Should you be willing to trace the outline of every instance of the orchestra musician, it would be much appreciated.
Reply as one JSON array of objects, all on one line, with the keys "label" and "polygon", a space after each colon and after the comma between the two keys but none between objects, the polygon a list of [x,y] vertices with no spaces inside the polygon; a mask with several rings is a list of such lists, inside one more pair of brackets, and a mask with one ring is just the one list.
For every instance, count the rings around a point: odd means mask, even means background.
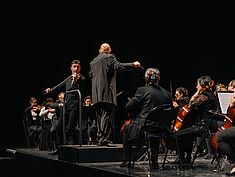
[{"label": "orchestra musician", "polygon": [[[143,125],[144,121],[153,108],[167,104],[171,105],[173,108],[172,97],[171,93],[159,85],[160,77],[160,71],[156,68],[148,68],[145,73],[145,78],[146,82],[145,86],[137,88],[135,95],[127,102],[126,106],[126,110],[129,112],[136,114],[136,115],[130,124],[125,126],[123,132],[123,160],[119,167],[123,167],[127,166],[130,167],[130,163],[128,161],[132,151],[132,144],[134,140],[141,140],[139,136],[139,132],[140,132]],[[156,170],[159,168],[158,161],[158,157],[160,141],[160,138],[156,139],[151,139],[150,146],[152,154],[150,159],[151,163],[150,166],[152,170]],[[163,125],[158,123],[157,120],[149,120],[146,124],[148,127],[148,131],[155,133],[161,133],[166,129]],[[169,125],[170,128],[170,122]]]},{"label": "orchestra musician", "polygon": [[[214,82],[211,78],[210,76],[202,76],[197,79],[197,83],[196,86],[197,90],[193,96],[191,98],[187,107],[188,110],[194,110],[194,115],[192,119],[193,126],[177,131],[177,134],[180,136],[187,134],[192,134],[193,136],[198,138],[200,134],[201,135],[207,132],[216,132],[217,128],[217,120],[213,119],[212,118],[213,114],[207,111],[212,111],[216,112],[218,110],[218,106],[216,97],[213,92]],[[206,155],[206,157],[208,156],[213,157],[213,152],[211,146],[211,139],[209,136],[207,139],[206,137],[207,151],[208,155]],[[201,138],[198,142],[197,140],[197,146],[200,144],[202,139]],[[193,150],[193,144],[191,144],[192,148]]]},{"label": "orchestra musician", "polygon": [[50,130],[52,126],[52,121],[56,115],[56,112],[54,108],[50,106],[54,103],[54,99],[50,97],[46,97],[45,104],[44,103],[40,111],[39,116],[41,117],[42,123],[42,130],[41,141],[39,147],[40,150],[53,150],[54,148],[53,142],[52,139],[50,132]]},{"label": "orchestra musician", "polygon": [[38,103],[37,97],[31,96],[28,101],[29,105],[25,108],[24,113],[23,119],[24,123],[25,133],[26,131],[26,137],[28,142],[28,146],[33,147],[38,147],[40,142],[39,139],[39,137],[42,131],[42,125],[41,118],[39,115],[42,106]]},{"label": "orchestra musician", "polygon": [[50,106],[54,108],[56,112],[55,116],[53,116],[52,125],[50,131],[50,132],[52,139],[55,143],[55,150],[51,152],[49,152],[49,155],[57,155],[58,153],[58,147],[61,145],[63,145],[63,112],[64,100],[65,92],[61,91],[58,95],[58,99]]},{"label": "orchestra musician", "polygon": [[232,97],[231,98],[230,104],[228,108],[228,113],[227,115],[230,120],[232,120],[232,124],[231,127],[229,127],[220,131],[216,134],[216,141],[218,144],[220,153],[222,153],[226,155],[233,165],[233,166],[230,172],[226,172],[225,174],[229,176],[235,176],[235,136],[235,128],[234,124],[235,112],[235,79],[229,83],[228,88],[229,91],[233,91],[234,93]]},{"label": "orchestra musician", "polygon": [[97,133],[97,129],[96,118],[95,110],[93,106],[91,97],[92,96],[88,95],[84,98],[83,102],[82,113],[82,126],[83,136],[83,140],[85,143],[90,145],[98,143],[96,142],[97,136],[96,138]]},{"label": "orchestra musician", "polygon": [[[173,163],[180,163],[179,159],[182,158],[181,159],[183,164],[187,164],[191,163],[191,156],[193,143],[193,139],[192,134],[188,134],[184,135],[180,135],[182,136],[179,138],[179,147],[180,153],[177,154],[181,155],[180,158],[177,158],[175,162]],[[188,105],[190,98],[188,94],[188,90],[186,88],[182,87],[178,87],[175,91],[175,98],[173,101],[173,105],[178,112],[178,117],[181,112],[182,108]],[[180,124],[181,129],[183,129],[192,126],[192,121],[184,117],[185,120],[182,122],[178,122],[182,124],[181,126]],[[176,118],[176,121],[173,123],[178,123]]]},{"label": "orchestra musician", "polygon": [[75,58],[70,64],[71,75],[63,81],[54,87],[52,88],[47,88],[44,93],[49,93],[55,90],[65,91],[65,93],[68,92],[65,96],[65,125],[63,125],[67,128],[65,128],[66,136],[65,144],[79,144],[79,137],[76,128],[78,123],[79,107],[79,97],[78,93],[73,90],[79,90],[83,93],[84,90],[83,85],[85,78],[80,73],[81,68],[81,64],[79,60]]},{"label": "orchestra musician", "polygon": [[179,112],[181,108],[182,110],[182,107],[188,104],[190,97],[189,99],[188,90],[186,88],[182,87],[178,87],[175,91],[175,99],[173,101],[173,105]]}]

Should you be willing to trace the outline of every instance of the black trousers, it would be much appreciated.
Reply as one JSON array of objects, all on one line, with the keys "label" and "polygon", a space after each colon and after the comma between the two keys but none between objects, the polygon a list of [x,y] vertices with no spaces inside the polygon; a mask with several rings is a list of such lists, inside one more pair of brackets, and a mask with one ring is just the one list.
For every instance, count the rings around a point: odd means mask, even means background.
[{"label": "black trousers", "polygon": [[110,103],[100,102],[102,103],[97,103],[94,105],[96,113],[97,123],[97,139],[98,145],[104,145],[111,141],[114,141],[115,139],[114,123],[115,109],[115,105]]},{"label": "black trousers", "polygon": [[[179,142],[178,140],[179,145],[179,149],[180,153],[179,153],[181,156],[181,160],[188,159],[188,160],[190,159],[191,161],[191,156],[193,148],[194,136],[192,134],[189,134],[185,135],[179,136]],[[186,152],[186,157],[185,155]]]},{"label": "black trousers", "polygon": [[79,119],[78,115],[78,111],[76,110],[68,110],[67,112],[66,110],[65,117],[66,133],[66,140],[67,144],[79,144],[79,139],[78,130],[77,132],[76,128],[78,125],[78,119]]},{"label": "black trousers", "polygon": [[217,133],[216,138],[216,140],[219,146],[219,150],[226,155],[227,155],[228,159],[235,163],[235,132],[235,126],[232,127],[228,128],[227,128]]}]

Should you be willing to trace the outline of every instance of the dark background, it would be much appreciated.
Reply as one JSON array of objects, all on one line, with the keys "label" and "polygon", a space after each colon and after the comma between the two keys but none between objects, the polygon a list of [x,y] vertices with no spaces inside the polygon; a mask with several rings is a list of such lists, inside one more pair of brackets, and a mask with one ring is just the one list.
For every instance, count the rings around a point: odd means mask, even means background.
[{"label": "dark background", "polygon": [[[97,55],[100,44],[107,41],[110,45],[119,62],[130,62],[138,60],[144,69],[151,67],[157,67],[161,73],[160,85],[173,92],[179,86],[187,87],[191,96],[195,91],[196,79],[203,75],[209,75],[218,83],[228,84],[230,80],[235,79],[234,64],[234,33],[229,13],[222,15],[214,13],[204,16],[184,14],[180,12],[169,14],[168,12],[151,14],[144,16],[142,11],[136,15],[130,12],[125,16],[121,13],[113,17],[110,12],[115,13],[113,9],[95,11],[91,10],[85,10],[80,6],[74,7],[59,3],[34,4],[29,8],[23,5],[28,3],[18,3],[14,1],[9,1],[1,5],[1,65],[2,87],[1,132],[1,145],[5,147],[25,146],[25,141],[22,123],[23,110],[27,105],[27,101],[30,96],[36,96],[41,103],[45,97],[43,93],[45,88],[54,86],[71,74],[69,65],[73,57],[78,57],[82,64],[82,74],[86,77],[87,89],[83,96],[90,94],[90,84],[88,74],[90,61]],[[133,96],[137,87],[143,85],[144,70],[140,69],[125,72],[118,72],[117,79],[117,92],[124,92],[118,96],[118,103],[116,115],[116,133],[118,138],[118,131],[126,116],[124,108],[127,98]],[[123,12],[127,9],[119,8],[119,12]]]}]

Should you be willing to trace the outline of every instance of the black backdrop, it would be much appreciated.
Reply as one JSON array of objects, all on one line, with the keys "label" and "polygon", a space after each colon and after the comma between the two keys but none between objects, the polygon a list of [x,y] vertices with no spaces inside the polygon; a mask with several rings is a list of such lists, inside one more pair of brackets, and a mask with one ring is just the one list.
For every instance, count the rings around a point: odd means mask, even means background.
[{"label": "black backdrop", "polygon": [[[233,33],[227,30],[221,30],[215,29],[206,23],[201,24],[194,21],[191,25],[183,23],[170,23],[169,21],[163,24],[150,22],[146,27],[145,23],[140,29],[140,25],[131,21],[128,25],[113,20],[110,22],[102,16],[102,20],[92,21],[92,18],[88,18],[88,13],[76,14],[76,11],[65,10],[62,8],[55,8],[51,6],[41,9],[19,9],[16,5],[7,6],[2,12],[5,18],[2,19],[1,42],[1,54],[2,96],[1,123],[1,144],[6,147],[13,146],[21,146],[25,144],[23,129],[21,121],[23,111],[27,103],[27,99],[34,94],[41,102],[46,96],[42,94],[45,88],[56,85],[70,74],[69,65],[72,57],[79,57],[82,64],[82,73],[87,79],[87,89],[85,95],[90,94],[90,84],[88,75],[89,67],[89,62],[98,54],[98,50],[101,43],[107,42],[111,45],[113,53],[115,54],[120,62],[129,62],[138,60],[144,69],[151,67],[157,67],[161,73],[161,79],[160,84],[167,89],[174,92],[176,87],[181,86],[187,87],[191,95],[194,93],[196,80],[199,76],[206,75],[210,75],[217,83],[221,82],[227,85],[230,80],[235,79],[234,65],[235,63],[234,56]],[[137,87],[144,84],[143,76],[145,71],[141,69],[134,69],[136,70],[125,72],[119,72],[117,76],[117,88],[118,92],[123,92],[118,98],[118,103],[116,115],[116,133],[118,138],[118,131],[126,116],[124,108],[127,98],[133,96]],[[93,14],[94,19],[97,16]]]}]

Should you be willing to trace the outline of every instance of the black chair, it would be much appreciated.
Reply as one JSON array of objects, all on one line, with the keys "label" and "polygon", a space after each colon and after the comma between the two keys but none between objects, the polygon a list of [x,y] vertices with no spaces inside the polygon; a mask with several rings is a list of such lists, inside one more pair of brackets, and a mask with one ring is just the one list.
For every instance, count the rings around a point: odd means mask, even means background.
[{"label": "black chair", "polygon": [[227,162],[227,156],[224,154],[220,152],[216,152],[214,155],[213,159],[211,161],[211,165],[215,166],[214,167],[213,171],[218,172],[223,171]]},{"label": "black chair", "polygon": [[[212,138],[212,137],[214,134],[214,132],[211,132],[210,127],[212,124],[212,122],[217,112],[212,112],[212,114],[210,118],[209,123],[205,126],[195,126],[194,135],[196,137],[201,137],[201,139],[200,143],[195,146],[195,151],[193,155],[191,163],[191,167],[193,167],[193,165],[198,154],[200,150],[203,145],[203,141],[204,142],[206,138]],[[216,156],[213,157],[216,158]]]},{"label": "black chair", "polygon": [[31,140],[29,136],[29,126],[28,128],[27,123],[24,117],[22,120],[22,123],[23,127],[26,140],[27,146],[28,147],[32,146],[31,145],[31,141],[29,140]]},{"label": "black chair", "polygon": [[[172,121],[176,119],[177,113],[177,112],[172,106],[168,104],[165,104],[160,106],[154,107],[146,118],[144,122],[144,124],[140,133],[139,137],[144,137],[140,138],[139,142],[141,142],[145,141],[148,160],[149,162],[150,169],[151,169],[155,168],[151,161],[152,157],[153,159],[152,152],[153,148],[150,148],[151,144],[155,141],[159,142],[158,144],[157,142],[157,150],[159,150],[159,146],[161,138],[162,139],[164,140],[168,139],[172,139],[175,144],[176,151],[179,152],[178,139],[179,137],[173,132]],[[134,165],[137,159],[137,155],[139,151],[142,146],[141,143],[139,143],[136,150],[131,167],[134,168]],[[166,152],[165,150],[164,160],[163,158],[161,169],[163,169],[167,158],[169,148],[170,147],[166,146]],[[180,168],[182,168],[182,161],[179,155],[180,164]],[[156,161],[158,161],[158,152],[156,152],[157,154]]]}]

